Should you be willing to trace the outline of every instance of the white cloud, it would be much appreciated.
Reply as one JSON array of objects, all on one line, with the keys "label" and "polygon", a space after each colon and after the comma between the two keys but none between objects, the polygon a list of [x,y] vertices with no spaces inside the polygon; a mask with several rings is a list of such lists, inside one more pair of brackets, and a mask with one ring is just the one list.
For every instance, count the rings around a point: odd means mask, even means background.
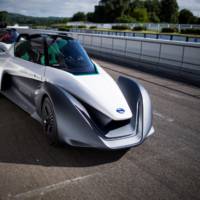
[{"label": "white cloud", "polygon": [[[94,11],[94,6],[98,4],[99,0],[25,0],[0,0],[0,10],[6,10],[10,12],[19,13],[27,15],[38,16],[59,16],[70,17],[75,13],[79,11],[87,12],[91,12]],[[180,9],[185,8],[192,10],[196,15],[200,16],[200,0],[177,0],[179,4]]]},{"label": "white cloud", "polygon": [[100,0],[31,0],[23,1],[23,4],[21,0],[0,0],[0,10],[6,10],[10,12],[18,13],[23,14],[35,16],[59,16],[70,17],[75,13],[79,11],[86,12],[90,12],[94,11],[94,6],[99,3],[97,2]]},{"label": "white cloud", "polygon": [[200,0],[177,0],[179,4],[180,9],[181,9],[185,8],[190,10],[196,15],[200,17]]}]

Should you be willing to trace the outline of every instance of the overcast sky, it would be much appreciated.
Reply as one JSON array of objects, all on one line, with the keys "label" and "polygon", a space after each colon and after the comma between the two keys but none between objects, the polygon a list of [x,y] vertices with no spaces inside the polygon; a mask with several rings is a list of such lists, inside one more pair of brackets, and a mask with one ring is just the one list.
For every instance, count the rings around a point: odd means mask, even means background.
[{"label": "overcast sky", "polygon": [[[5,10],[11,12],[34,16],[59,16],[70,17],[75,13],[79,11],[88,12],[94,11],[94,5],[97,5],[99,0],[0,0],[0,10]],[[181,9],[186,8],[192,10],[196,15],[200,16],[200,0],[177,0]]]}]

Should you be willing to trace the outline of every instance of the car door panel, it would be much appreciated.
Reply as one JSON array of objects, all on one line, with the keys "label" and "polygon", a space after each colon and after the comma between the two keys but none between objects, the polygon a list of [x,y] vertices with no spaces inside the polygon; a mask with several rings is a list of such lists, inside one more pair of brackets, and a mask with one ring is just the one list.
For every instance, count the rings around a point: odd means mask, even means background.
[{"label": "car door panel", "polygon": [[29,61],[24,59],[19,56],[21,55],[16,53],[17,56],[14,56],[11,61],[14,66],[14,70],[12,73],[12,77],[13,85],[18,89],[20,93],[26,97],[31,103],[34,103],[34,99],[36,90],[39,88],[44,79],[45,67],[46,66],[36,63],[35,63],[31,60]]}]

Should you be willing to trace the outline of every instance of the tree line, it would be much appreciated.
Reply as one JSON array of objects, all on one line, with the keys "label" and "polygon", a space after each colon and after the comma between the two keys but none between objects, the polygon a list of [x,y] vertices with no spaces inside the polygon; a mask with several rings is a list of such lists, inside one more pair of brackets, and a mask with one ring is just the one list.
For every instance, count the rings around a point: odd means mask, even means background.
[{"label": "tree line", "polygon": [[139,22],[143,23],[147,22],[160,23],[170,23],[193,24],[200,24],[200,18],[194,16],[190,10],[186,9],[179,11],[179,7],[177,1],[178,0],[120,0],[100,0],[99,4],[95,7],[95,11],[86,14],[82,12],[75,13],[71,19],[73,21],[87,21],[99,23],[117,23],[115,22],[124,23],[130,23]]},{"label": "tree line", "polygon": [[71,18],[59,17],[39,17],[25,16],[20,14],[10,13],[3,11],[0,12],[0,25],[4,23],[12,25],[17,23],[35,26],[33,25],[43,25],[48,26],[54,24],[63,24],[69,21],[86,21],[100,23],[137,23],[135,22],[143,23],[147,22],[160,23],[169,23],[192,24],[200,24],[200,18],[193,15],[192,11],[185,9],[179,11],[177,0],[100,0],[99,3],[95,8],[94,12],[87,13],[79,12],[74,14]]},{"label": "tree line", "polygon": [[44,25],[46,26],[54,24],[60,24],[68,22],[69,20],[68,18],[60,17],[37,17],[21,15],[22,14],[9,13],[5,11],[0,11],[0,26],[2,26],[6,24],[12,25],[16,24],[25,25],[37,26],[38,25]]}]

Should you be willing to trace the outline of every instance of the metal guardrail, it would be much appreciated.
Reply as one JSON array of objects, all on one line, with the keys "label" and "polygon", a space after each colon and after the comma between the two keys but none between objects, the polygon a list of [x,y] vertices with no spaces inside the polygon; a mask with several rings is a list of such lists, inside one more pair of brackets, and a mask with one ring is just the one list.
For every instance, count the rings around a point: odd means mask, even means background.
[{"label": "metal guardrail", "polygon": [[83,22],[68,22],[67,25],[70,26],[78,27],[79,26],[86,26],[87,28],[94,27],[94,26],[98,28],[106,28],[111,29],[113,25],[114,26],[121,26],[125,25],[131,28],[132,30],[135,27],[141,26],[145,27],[149,30],[160,31],[163,29],[161,28],[177,28],[179,31],[185,29],[200,29],[200,24],[177,24],[159,23],[101,23]]},{"label": "metal guardrail", "polygon": [[180,41],[191,42],[200,43],[200,37],[191,36],[177,35],[169,34],[161,33],[163,34],[155,33],[146,33],[134,32],[116,31],[104,31],[94,30],[82,29],[78,29],[74,28],[76,29],[71,29],[70,32],[85,33],[94,34],[109,35],[116,36],[133,37],[137,37],[153,39],[160,39],[167,40]]}]

